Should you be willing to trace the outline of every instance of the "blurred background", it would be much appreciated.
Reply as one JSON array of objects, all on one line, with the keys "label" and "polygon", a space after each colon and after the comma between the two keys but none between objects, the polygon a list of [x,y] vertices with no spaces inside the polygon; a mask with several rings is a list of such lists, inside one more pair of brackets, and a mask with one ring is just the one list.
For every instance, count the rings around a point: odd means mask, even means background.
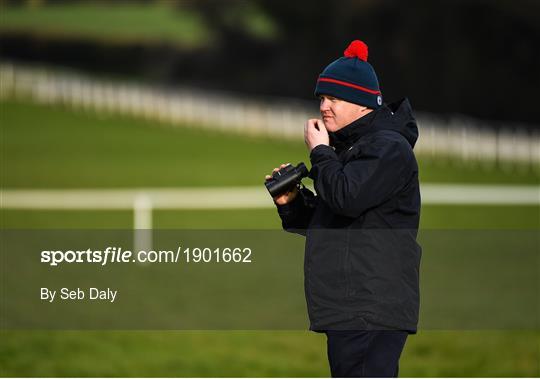
[{"label": "blurred background", "polygon": [[[421,136],[415,149],[419,160],[423,203],[421,230],[540,230],[540,113],[536,93],[540,87],[540,2],[532,0],[407,1],[337,1],[321,4],[304,1],[261,0],[243,1],[90,1],[0,0],[0,61],[1,191],[0,225],[4,229],[227,229],[280,229],[280,221],[262,184],[264,175],[279,163],[309,161],[302,137],[304,120],[318,115],[318,101],[312,97],[317,76],[327,64],[341,56],[349,41],[362,38],[370,47],[369,61],[377,71],[385,102],[408,97],[416,111]],[[2,331],[0,346],[0,376],[329,376],[324,336],[304,331]],[[540,376],[540,334],[539,330],[422,330],[407,343],[400,368],[401,376]]]}]

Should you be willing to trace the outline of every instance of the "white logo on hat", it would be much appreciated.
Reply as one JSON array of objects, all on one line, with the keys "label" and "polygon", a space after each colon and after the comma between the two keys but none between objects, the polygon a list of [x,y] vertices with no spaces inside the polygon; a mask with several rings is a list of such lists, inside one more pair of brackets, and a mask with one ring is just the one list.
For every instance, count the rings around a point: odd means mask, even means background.
[{"label": "white logo on hat", "polygon": [[377,103],[379,106],[382,105],[382,98],[379,94],[379,96],[377,96]]}]

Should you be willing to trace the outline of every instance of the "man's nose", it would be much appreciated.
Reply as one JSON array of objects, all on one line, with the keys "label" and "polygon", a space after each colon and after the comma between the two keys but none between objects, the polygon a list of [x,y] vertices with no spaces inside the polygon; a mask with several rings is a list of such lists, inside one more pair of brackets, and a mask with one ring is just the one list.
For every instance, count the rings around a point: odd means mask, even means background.
[{"label": "man's nose", "polygon": [[322,99],[320,103],[320,110],[321,112],[329,110],[329,101],[326,99]]}]

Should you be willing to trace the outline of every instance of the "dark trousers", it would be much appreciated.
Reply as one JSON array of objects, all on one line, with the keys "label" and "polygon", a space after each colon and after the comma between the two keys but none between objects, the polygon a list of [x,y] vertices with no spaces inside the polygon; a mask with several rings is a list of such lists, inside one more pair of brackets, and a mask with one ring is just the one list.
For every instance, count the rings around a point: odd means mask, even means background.
[{"label": "dark trousers", "polygon": [[397,377],[399,359],[405,343],[408,333],[405,331],[398,331],[382,330],[380,331],[326,331],[328,351],[328,358],[332,377]]}]

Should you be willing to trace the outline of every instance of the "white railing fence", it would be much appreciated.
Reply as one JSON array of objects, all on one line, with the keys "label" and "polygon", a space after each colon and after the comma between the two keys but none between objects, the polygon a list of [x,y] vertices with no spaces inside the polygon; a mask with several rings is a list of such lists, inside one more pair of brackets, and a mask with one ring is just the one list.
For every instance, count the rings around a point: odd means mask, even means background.
[{"label": "white railing fence", "polygon": [[[0,208],[19,210],[72,210],[76,211],[93,210],[113,211],[118,210],[130,210],[133,216],[134,244],[137,250],[151,250],[154,211],[160,210],[247,209],[274,209],[275,206],[263,185],[254,187],[173,188],[102,189],[0,189]],[[540,202],[540,186],[524,185],[481,185],[459,184],[440,184],[428,183],[421,185],[422,201],[423,205],[477,205],[506,206],[525,205],[538,206]]]},{"label": "white railing fence", "polygon": [[[262,99],[256,100],[216,91],[205,91],[189,88],[177,88],[173,90],[111,80],[105,80],[74,72],[58,69],[29,67],[3,62],[0,66],[0,98],[23,98],[46,104],[58,104],[81,110],[118,113],[179,126],[186,125],[237,132],[295,139],[302,139],[304,120],[318,116],[318,111],[313,103],[291,99]],[[456,159],[474,164],[479,163],[487,167],[499,165],[505,168],[514,167],[538,170],[540,166],[540,134],[511,124],[510,128],[495,130],[483,121],[467,118],[455,118],[449,121],[432,114],[418,113],[417,118],[420,130],[420,138],[415,150],[418,154],[435,158]]]}]

